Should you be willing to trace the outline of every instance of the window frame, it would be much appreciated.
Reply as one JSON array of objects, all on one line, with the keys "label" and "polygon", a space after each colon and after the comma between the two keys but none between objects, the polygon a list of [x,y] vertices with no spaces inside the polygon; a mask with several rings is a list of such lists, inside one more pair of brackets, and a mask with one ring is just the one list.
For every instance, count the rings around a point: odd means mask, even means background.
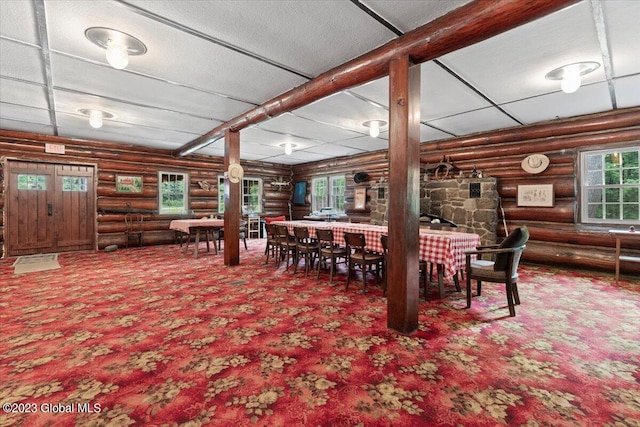
[{"label": "window frame", "polygon": [[[263,179],[259,177],[243,177],[241,185],[240,206],[243,213],[248,214],[250,213],[261,214],[263,210],[263,202],[262,198],[263,190]],[[249,182],[258,182],[258,187],[257,202],[258,210],[252,210],[244,207],[249,205],[249,198],[253,196],[245,194],[245,185]],[[224,191],[225,179],[223,175],[218,175],[218,214],[224,214],[225,209],[224,198]]]},{"label": "window frame", "polygon": [[[158,171],[158,215],[182,215],[189,212],[189,172],[171,171]],[[163,189],[163,175],[167,175],[168,179],[172,176],[182,176],[183,180],[182,198],[183,202],[183,209],[180,211],[173,209],[165,208],[163,205],[163,197],[165,193]],[[179,194],[177,191],[173,194]]]},{"label": "window frame", "polygon": [[[321,208],[326,207],[330,207],[336,211],[336,213],[346,213],[346,205],[344,200],[344,196],[346,189],[346,176],[343,174],[339,174],[335,175],[317,176],[312,178],[311,183],[311,211],[320,211]],[[318,189],[316,184],[322,182],[326,189],[327,194],[325,196],[317,196]],[[342,188],[342,194],[336,194],[336,186],[333,184],[338,180],[344,180],[344,185]],[[338,198],[342,196],[342,206],[340,208]],[[319,203],[324,203],[320,206],[318,206]],[[323,199],[319,202],[320,197]],[[338,206],[335,206],[337,202]]]},{"label": "window frame", "polygon": [[[637,183],[627,183],[621,182],[614,184],[607,184],[606,180],[607,178],[606,171],[609,170],[613,171],[617,168],[608,168],[605,160],[607,156],[612,156],[616,154],[622,159],[623,153],[636,152],[640,162],[640,147],[636,146],[619,146],[611,148],[602,148],[583,150],[578,153],[578,160],[579,168],[578,179],[580,195],[579,210],[579,220],[582,225],[610,225],[621,226],[636,225],[640,224],[640,218],[636,220],[627,218],[606,218],[606,208],[607,204],[612,205],[619,204],[620,208],[620,216],[623,215],[625,202],[622,200],[607,203],[607,189],[620,189],[621,200],[624,196],[624,189],[635,188],[640,198],[640,181]],[[601,167],[597,169],[589,169],[587,163],[587,159],[593,156],[601,156]],[[596,208],[599,204],[604,213],[602,218],[593,218],[589,217],[589,207]],[[601,172],[601,183],[589,185],[589,173],[596,173]],[[602,192],[600,201],[590,201],[589,193],[600,188]],[[620,163],[619,167],[621,179],[624,175],[624,170],[632,171],[637,168],[640,175],[640,165],[625,168],[624,163]],[[640,199],[637,204],[640,213]]]}]

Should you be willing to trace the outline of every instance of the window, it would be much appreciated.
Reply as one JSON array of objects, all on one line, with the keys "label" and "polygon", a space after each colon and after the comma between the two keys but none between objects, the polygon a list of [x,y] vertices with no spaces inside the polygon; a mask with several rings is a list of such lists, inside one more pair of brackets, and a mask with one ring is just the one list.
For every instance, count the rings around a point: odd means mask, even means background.
[{"label": "window", "polygon": [[18,190],[46,190],[46,175],[18,174]]},{"label": "window", "polygon": [[85,177],[63,176],[62,179],[63,186],[62,191],[69,192],[87,192],[87,178]]},{"label": "window", "polygon": [[159,174],[159,214],[183,214],[187,212],[188,202],[188,173],[164,172],[160,171]]},{"label": "window", "polygon": [[[241,204],[243,213],[258,213],[262,212],[262,179],[258,178],[243,178],[241,189]],[[225,208],[224,201],[224,177],[220,176],[218,179],[218,213],[224,213]]]},{"label": "window", "polygon": [[313,178],[312,181],[311,197],[312,203],[312,211],[318,211],[324,207],[330,207],[340,213],[345,212],[345,203],[344,198],[346,186],[346,180],[344,175],[338,175],[334,176]]},{"label": "window", "polygon": [[582,152],[581,157],[581,217],[583,223],[624,224],[640,224],[640,168],[639,164],[640,147],[627,148]]}]

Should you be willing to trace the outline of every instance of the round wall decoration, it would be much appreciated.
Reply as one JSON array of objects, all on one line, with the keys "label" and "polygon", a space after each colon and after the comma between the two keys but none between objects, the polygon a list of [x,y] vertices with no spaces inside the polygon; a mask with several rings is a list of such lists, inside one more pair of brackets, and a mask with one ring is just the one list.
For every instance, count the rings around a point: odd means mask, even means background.
[{"label": "round wall decoration", "polygon": [[533,154],[528,156],[522,161],[521,166],[523,170],[531,174],[535,174],[543,172],[547,168],[549,164],[549,159],[546,155],[542,154]]},{"label": "round wall decoration", "polygon": [[239,180],[242,180],[244,173],[243,169],[241,165],[237,163],[233,163],[229,165],[228,174],[229,181],[232,183],[237,183],[241,181]]}]

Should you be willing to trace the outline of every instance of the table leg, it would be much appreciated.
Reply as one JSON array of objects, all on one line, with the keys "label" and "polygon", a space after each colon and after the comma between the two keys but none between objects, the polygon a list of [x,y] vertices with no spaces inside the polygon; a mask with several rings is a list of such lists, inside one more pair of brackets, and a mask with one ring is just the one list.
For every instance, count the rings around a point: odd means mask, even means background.
[{"label": "table leg", "polygon": [[439,295],[441,299],[444,298],[444,266],[441,264],[437,264],[437,268],[438,282]]},{"label": "table leg", "polygon": [[198,256],[198,252],[200,236],[200,228],[197,228],[196,233],[195,245],[194,254],[194,258],[197,258]]}]

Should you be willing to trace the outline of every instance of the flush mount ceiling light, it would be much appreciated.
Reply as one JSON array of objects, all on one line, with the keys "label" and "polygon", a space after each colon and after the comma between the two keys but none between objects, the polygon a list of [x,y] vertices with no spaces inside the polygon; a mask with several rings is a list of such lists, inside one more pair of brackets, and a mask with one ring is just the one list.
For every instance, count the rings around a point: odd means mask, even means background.
[{"label": "flush mount ceiling light", "polygon": [[289,143],[291,142],[287,142],[279,145],[279,146],[284,148],[285,154],[288,155],[292,154],[293,148],[297,148],[297,144]]},{"label": "flush mount ceiling light", "polygon": [[123,69],[128,65],[129,55],[144,55],[147,51],[146,46],[138,39],[130,35],[110,28],[100,27],[90,27],[85,32],[85,37],[93,43],[106,50],[106,59],[111,66],[117,69]]},{"label": "flush mount ceiling light", "polygon": [[78,112],[89,117],[89,122],[92,127],[97,129],[102,127],[103,123],[103,119],[110,119],[114,117],[114,115],[110,113],[104,111],[91,109],[79,109]]},{"label": "flush mount ceiling light", "polygon": [[370,136],[374,138],[378,137],[379,133],[380,133],[380,129],[388,124],[387,121],[381,120],[370,120],[362,123],[363,126],[368,127],[369,127],[369,132]]},{"label": "flush mount ceiling light", "polygon": [[600,64],[596,62],[580,62],[563,66],[555,69],[546,74],[545,78],[549,80],[561,80],[561,88],[564,93],[571,93],[577,91],[581,84],[581,80],[582,76],[590,73],[599,68]]}]

